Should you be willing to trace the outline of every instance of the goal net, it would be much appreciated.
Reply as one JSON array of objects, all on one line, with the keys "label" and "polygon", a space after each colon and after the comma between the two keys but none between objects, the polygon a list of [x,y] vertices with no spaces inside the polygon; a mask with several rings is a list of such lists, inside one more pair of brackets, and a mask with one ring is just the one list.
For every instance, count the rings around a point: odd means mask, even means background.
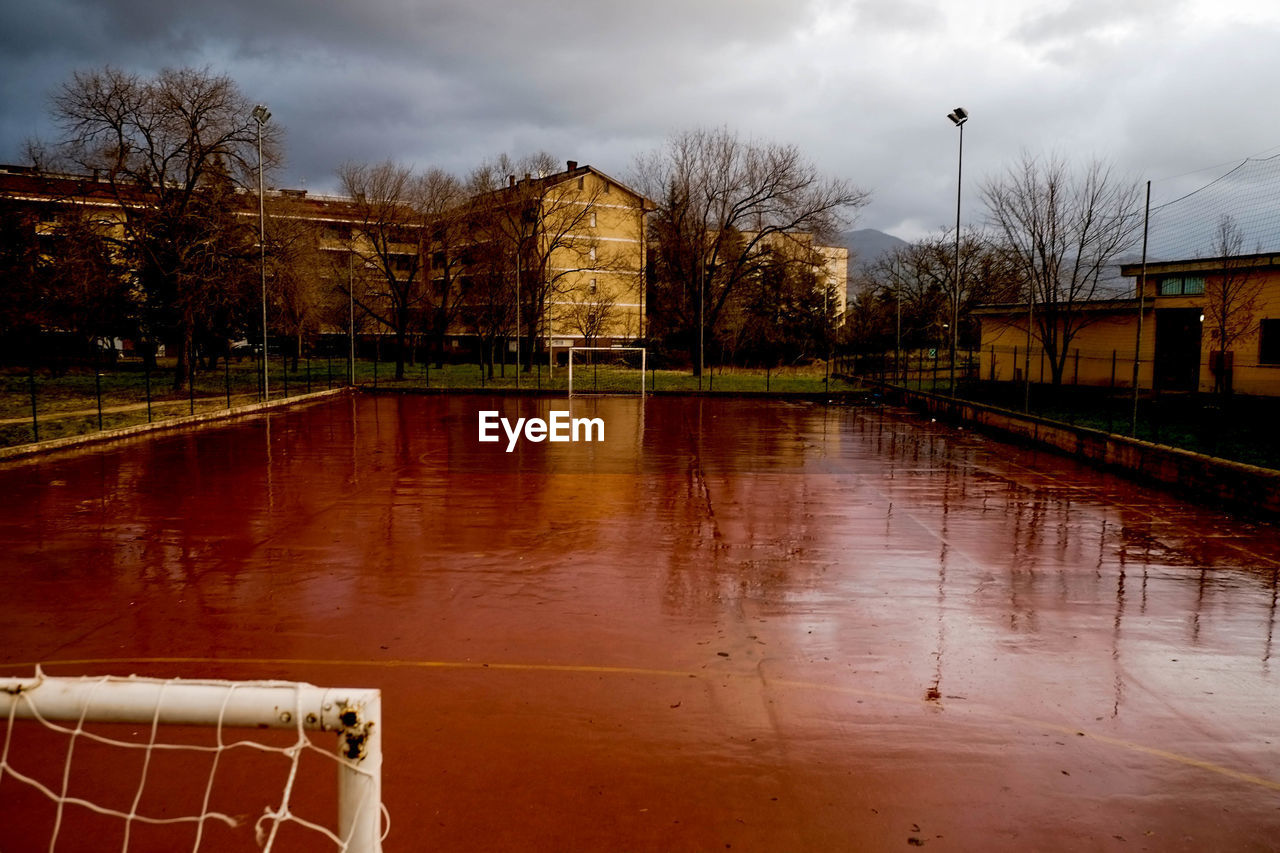
[{"label": "goal net", "polygon": [[33,678],[0,678],[0,718],[5,726],[0,751],[0,814],[7,814],[4,849],[86,849],[137,850],[332,850],[367,853],[381,850],[386,813],[381,803],[381,730],[379,690],[324,688],[296,682],[163,679],[112,676],[68,678],[46,676],[38,667]]},{"label": "goal net", "polygon": [[640,347],[571,347],[569,351],[568,370],[568,396],[593,394],[645,394],[646,349]]}]

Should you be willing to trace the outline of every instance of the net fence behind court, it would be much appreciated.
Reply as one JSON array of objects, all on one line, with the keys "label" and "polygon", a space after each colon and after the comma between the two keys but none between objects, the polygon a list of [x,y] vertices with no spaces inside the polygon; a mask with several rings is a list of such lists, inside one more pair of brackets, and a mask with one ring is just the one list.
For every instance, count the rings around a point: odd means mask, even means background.
[{"label": "net fence behind court", "polygon": [[596,394],[633,394],[644,395],[646,391],[646,349],[637,347],[614,347],[606,348],[572,347],[569,351],[568,395],[573,396]]},{"label": "net fence behind court", "polygon": [[[1229,217],[1239,230],[1240,245],[1231,255],[1280,250],[1280,154],[1265,158],[1246,159],[1212,181],[1168,200],[1153,195],[1149,226],[1148,261],[1173,261],[1217,257],[1223,255],[1218,229],[1223,217]],[[1169,179],[1153,186],[1153,192],[1177,192],[1180,183]]]},{"label": "net fence behind court", "polygon": [[[6,839],[16,849],[57,849],[60,840],[78,850],[91,838],[95,849],[284,850],[332,849],[361,853],[381,850],[385,814],[381,802],[381,744],[380,695],[377,690],[324,688],[296,682],[164,679],[107,676],[55,679],[38,670],[32,678],[0,678],[0,717],[5,725],[0,755],[0,814],[8,813]],[[336,749],[315,744],[318,731],[336,735]]]}]

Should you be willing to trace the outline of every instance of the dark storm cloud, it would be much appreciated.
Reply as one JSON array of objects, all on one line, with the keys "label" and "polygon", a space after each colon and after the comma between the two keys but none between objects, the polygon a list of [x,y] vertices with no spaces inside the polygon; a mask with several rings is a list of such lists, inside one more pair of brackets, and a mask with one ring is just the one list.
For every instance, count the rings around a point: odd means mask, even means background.
[{"label": "dark storm cloud", "polygon": [[1270,4],[1216,0],[1042,0],[813,0],[786,4],[768,0],[654,0],[645,4],[557,0],[518,4],[496,0],[373,0],[363,3],[302,0],[227,0],[220,2],[43,0],[37,4],[0,4],[0,161],[18,159],[26,136],[58,136],[47,116],[47,95],[76,69],[112,65],[146,75],[166,66],[204,66],[235,79],[248,98],[267,103],[286,134],[287,164],[277,181],[323,191],[335,189],[334,170],[342,161],[392,160],[465,172],[504,150],[517,156],[541,150],[595,165],[624,179],[636,155],[655,147],[674,130],[722,124],[747,136],[795,143],[827,173],[852,180],[876,193],[860,224],[914,237],[953,221],[957,132],[943,116],[958,104],[972,112],[965,139],[966,222],[981,218],[977,186],[1022,152],[1056,150],[1074,158],[1105,156],[1136,177],[1175,175],[1280,144],[1280,119],[1257,107],[1254,81],[1275,81],[1278,12]]}]

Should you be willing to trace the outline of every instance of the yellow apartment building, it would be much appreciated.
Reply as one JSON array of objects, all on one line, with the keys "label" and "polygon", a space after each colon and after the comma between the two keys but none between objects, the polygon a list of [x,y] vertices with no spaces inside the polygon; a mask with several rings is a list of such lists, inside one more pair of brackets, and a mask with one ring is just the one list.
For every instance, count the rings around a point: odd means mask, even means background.
[{"label": "yellow apartment building", "polygon": [[646,257],[645,216],[655,208],[654,203],[620,181],[594,168],[569,160],[565,171],[540,178],[528,177],[508,187],[517,196],[522,190],[536,201],[538,212],[535,236],[539,248],[531,256],[543,264],[542,274],[547,292],[546,320],[536,334],[550,347],[623,345],[644,337],[646,308],[645,271]]}]

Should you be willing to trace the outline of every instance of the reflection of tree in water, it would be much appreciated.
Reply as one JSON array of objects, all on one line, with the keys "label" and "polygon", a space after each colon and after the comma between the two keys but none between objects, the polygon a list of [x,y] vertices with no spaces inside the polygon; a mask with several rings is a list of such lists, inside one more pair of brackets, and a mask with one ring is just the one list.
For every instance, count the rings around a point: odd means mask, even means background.
[{"label": "reflection of tree in water", "polygon": [[667,569],[663,603],[671,613],[715,613],[738,608],[746,598],[766,607],[813,588],[822,566],[808,556],[811,549],[820,548],[830,532],[813,509],[826,506],[828,496],[812,494],[814,486],[804,472],[822,455],[825,412],[808,407],[754,406],[737,401],[717,401],[706,405],[700,400],[664,401],[650,416],[649,440],[661,442],[667,463],[657,476],[663,482],[652,522],[659,531]]}]

